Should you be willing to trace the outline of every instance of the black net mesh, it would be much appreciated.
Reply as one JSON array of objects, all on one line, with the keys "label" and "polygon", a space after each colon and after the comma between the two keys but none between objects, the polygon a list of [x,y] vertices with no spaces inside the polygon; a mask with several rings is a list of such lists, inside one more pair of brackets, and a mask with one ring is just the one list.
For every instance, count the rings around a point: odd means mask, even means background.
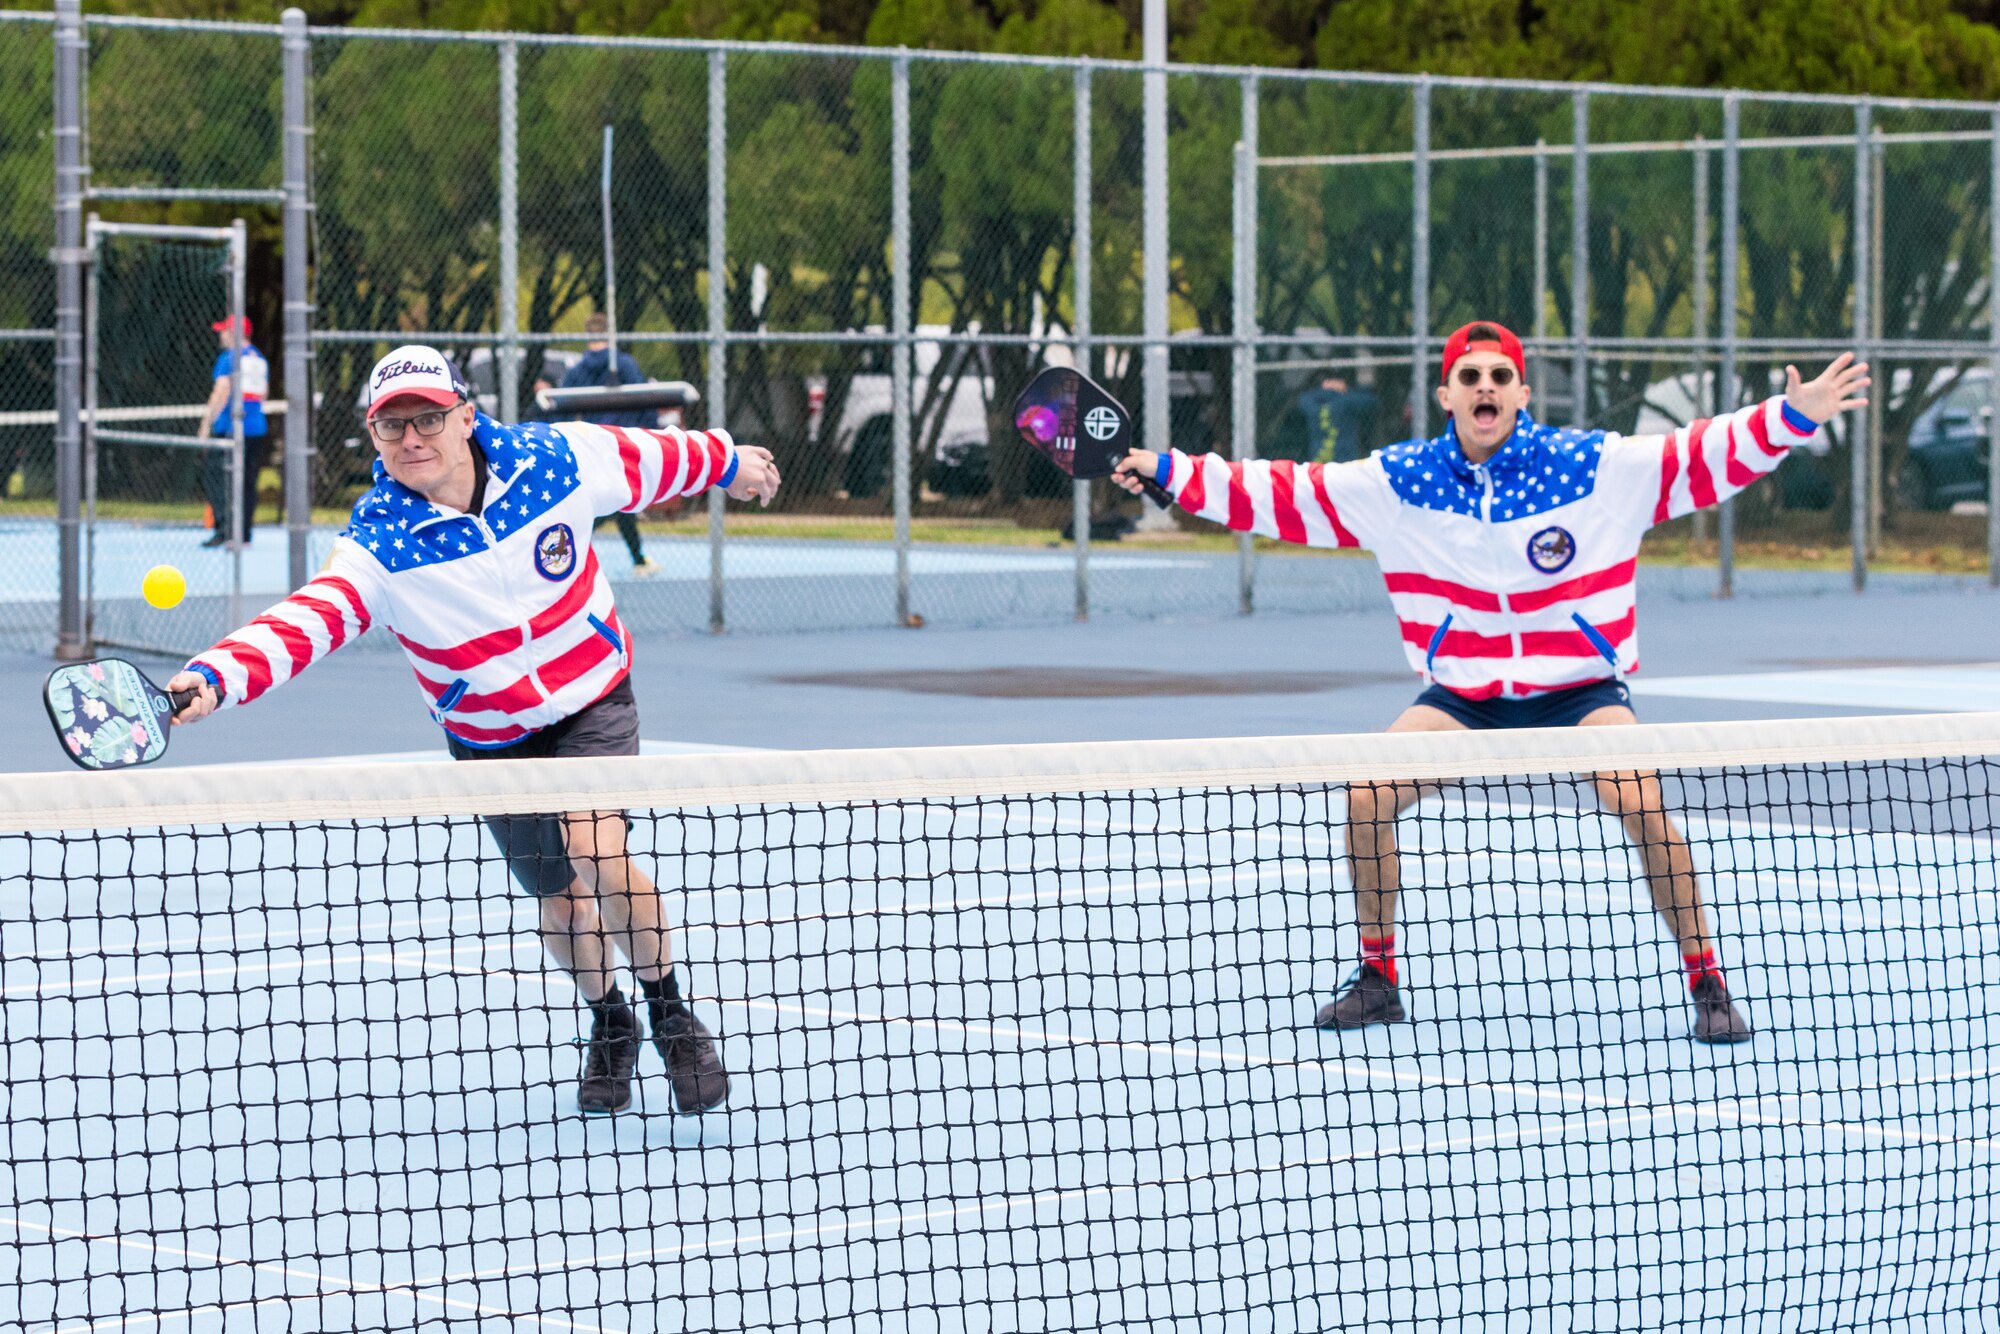
[{"label": "black net mesh", "polygon": [[[1826,760],[1594,781],[1586,774],[1467,779],[1391,818],[1393,790],[1316,782],[927,798],[817,796],[584,820],[553,845],[514,816],[515,875],[475,817],[260,817],[155,827],[139,813],[97,830],[0,834],[5,1156],[0,1322],[25,1327],[187,1321],[205,1328],[469,1328],[501,1321],[577,1329],[1440,1329],[1480,1323],[1691,1330],[1780,1320],[1791,1329],[1972,1328],[2000,1297],[1992,1234],[1994,1000],[2000,989],[1991,759]],[[1398,1021],[1343,1031],[1313,1027],[1354,967],[1358,913],[1382,921],[1354,883],[1402,889],[1395,911]],[[1732,1046],[1690,1040],[1716,1014],[1691,999],[1683,955],[1710,947],[1751,1039]],[[642,984],[662,969],[665,916],[680,1000],[652,1005]],[[372,810],[395,789],[450,790],[417,770],[405,783],[370,775]],[[582,1117],[578,1097],[630,1095],[615,1118]],[[615,982],[636,1009],[582,1006]],[[718,1036],[712,1069],[687,1016]]]}]

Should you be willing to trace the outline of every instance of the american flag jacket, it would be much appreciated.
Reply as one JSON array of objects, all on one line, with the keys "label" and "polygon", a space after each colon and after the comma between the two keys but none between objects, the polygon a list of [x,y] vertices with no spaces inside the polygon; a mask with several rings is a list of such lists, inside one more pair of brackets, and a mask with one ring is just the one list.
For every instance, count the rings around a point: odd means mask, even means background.
[{"label": "american flag jacket", "polygon": [[1234,528],[1309,546],[1366,548],[1377,555],[1411,667],[1467,699],[1516,698],[1586,684],[1638,669],[1635,611],[1636,558],[1646,529],[1732,496],[1778,466],[1791,446],[1811,438],[1818,426],[1776,397],[1721,418],[1699,420],[1668,435],[1632,436],[1545,426],[1520,412],[1512,436],[1481,466],[1468,462],[1450,425],[1438,438],[1401,443],[1349,464],[1309,464],[1173,454],[1165,483],[1183,509]]},{"label": "american flag jacket", "polygon": [[377,459],[374,487],[359,499],[324,572],[188,664],[221,683],[224,705],[247,704],[379,623],[397,635],[437,722],[454,738],[473,747],[502,747],[578,712],[613,689],[629,670],[632,648],[589,540],[596,517],[729,483],[737,467],[735,448],[727,433],[606,427],[581,423],[500,425],[481,414],[473,429],[488,471],[482,512],[471,515],[435,505],[389,477]]}]

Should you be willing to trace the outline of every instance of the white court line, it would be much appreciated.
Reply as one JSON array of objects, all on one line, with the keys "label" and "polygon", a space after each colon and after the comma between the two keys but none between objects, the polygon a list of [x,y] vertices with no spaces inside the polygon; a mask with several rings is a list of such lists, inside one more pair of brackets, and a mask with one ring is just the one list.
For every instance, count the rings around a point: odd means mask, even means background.
[{"label": "white court line", "polygon": [[[0,1223],[23,1233],[40,1233],[53,1241],[68,1240],[142,1251],[161,1257],[238,1268],[310,1282],[323,1289],[330,1286],[335,1290],[268,1300],[301,1301],[315,1296],[384,1294],[404,1292],[416,1300],[481,1315],[546,1324],[587,1334],[620,1334],[624,1333],[532,1312],[520,1312],[424,1293],[415,1283],[360,1284],[314,1271],[267,1261],[255,1261],[227,1255],[178,1248],[130,1236],[97,1234],[0,1215]],[[68,1326],[69,1331],[127,1328],[135,1322],[160,1323],[162,1318],[177,1319],[205,1311],[268,1303],[261,1301],[253,1303],[225,1303],[195,1307],[182,1311],[122,1316],[84,1326]],[[426,1289],[444,1285],[426,1282],[420,1286]]]}]

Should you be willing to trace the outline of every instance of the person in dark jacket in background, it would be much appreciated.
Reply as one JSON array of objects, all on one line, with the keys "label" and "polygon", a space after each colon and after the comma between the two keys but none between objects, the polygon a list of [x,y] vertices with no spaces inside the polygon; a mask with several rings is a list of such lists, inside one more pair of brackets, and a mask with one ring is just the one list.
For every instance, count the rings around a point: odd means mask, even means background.
[{"label": "person in dark jacket in background", "polygon": [[[644,383],[648,378],[628,353],[618,353],[615,374],[608,337],[609,321],[602,312],[594,312],[585,320],[585,333],[590,338],[585,355],[568,369],[560,388],[603,387]],[[629,552],[635,577],[650,577],[660,569],[659,564],[645,555],[635,514],[621,512],[612,516]],[[582,419],[599,425],[653,429],[659,427],[659,411],[655,410],[609,411],[586,416]]]}]

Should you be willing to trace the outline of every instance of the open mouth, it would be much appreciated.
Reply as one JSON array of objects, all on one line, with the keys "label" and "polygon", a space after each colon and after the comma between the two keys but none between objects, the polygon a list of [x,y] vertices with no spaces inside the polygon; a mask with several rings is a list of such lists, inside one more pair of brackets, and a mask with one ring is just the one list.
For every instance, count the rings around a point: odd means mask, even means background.
[{"label": "open mouth", "polygon": [[1475,406],[1472,413],[1475,423],[1481,427],[1491,427],[1499,420],[1500,411],[1496,404],[1482,403]]}]

